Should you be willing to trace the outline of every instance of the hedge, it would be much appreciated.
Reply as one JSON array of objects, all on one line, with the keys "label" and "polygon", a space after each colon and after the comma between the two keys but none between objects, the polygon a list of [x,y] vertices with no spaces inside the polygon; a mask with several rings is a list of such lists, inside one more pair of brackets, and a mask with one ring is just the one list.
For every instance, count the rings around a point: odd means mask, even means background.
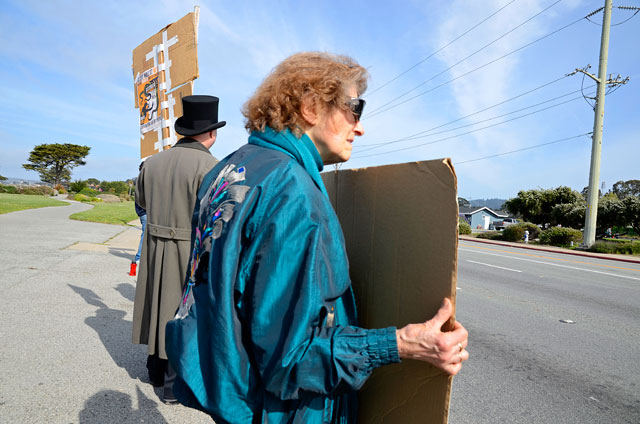
[{"label": "hedge", "polygon": [[597,242],[591,246],[588,250],[592,252],[603,253],[621,254],[625,254],[640,255],[640,242],[628,242],[624,243],[610,242]]},{"label": "hedge", "polygon": [[477,238],[483,239],[498,240],[503,240],[502,233],[503,232],[497,231],[488,231],[486,232],[478,233],[476,237]]},{"label": "hedge", "polygon": [[582,232],[579,230],[563,227],[552,227],[552,228],[542,231],[539,238],[541,244],[545,244],[559,246],[567,246],[571,244],[571,242],[578,243],[582,241]]}]

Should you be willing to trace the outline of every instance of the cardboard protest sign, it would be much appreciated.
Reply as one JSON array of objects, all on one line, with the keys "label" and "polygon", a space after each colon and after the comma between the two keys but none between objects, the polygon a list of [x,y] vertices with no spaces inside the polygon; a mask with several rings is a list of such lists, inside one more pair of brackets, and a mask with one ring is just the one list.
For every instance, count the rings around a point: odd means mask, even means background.
[{"label": "cardboard protest sign", "polygon": [[[193,94],[192,83],[187,83],[166,95],[168,107],[170,105],[170,113],[166,113],[170,116],[171,120],[165,120],[163,125],[169,125],[162,128],[149,131],[141,134],[140,153],[140,157],[144,158],[152,155],[170,147],[177,142],[177,136],[172,123],[183,114],[182,107],[182,98]],[[157,136],[163,132],[169,132],[169,139],[175,140],[169,144],[163,145],[162,139]],[[142,124],[142,115],[141,122]]]},{"label": "cardboard protest sign", "polygon": [[[192,93],[192,81],[198,77],[197,50],[197,35],[199,10],[196,6],[195,12],[188,14],[176,22],[169,25],[148,39],[133,50],[133,67],[135,106],[139,109],[141,140],[141,159],[174,145],[177,140],[173,127],[174,122],[181,114],[181,98]],[[178,114],[176,106],[180,109]]]},{"label": "cardboard protest sign", "polygon": [[[350,273],[358,309],[360,325],[366,328],[381,328],[394,325],[399,328],[410,323],[419,323],[431,318],[439,308],[444,297],[449,297],[455,305],[457,269],[457,232],[458,212],[456,175],[449,159],[436,160],[331,172],[322,174],[329,195],[343,228],[350,265]],[[358,422],[370,424],[387,423],[447,423],[452,379],[442,371],[424,362],[404,359],[402,363],[377,368],[359,393],[360,401]]]}]

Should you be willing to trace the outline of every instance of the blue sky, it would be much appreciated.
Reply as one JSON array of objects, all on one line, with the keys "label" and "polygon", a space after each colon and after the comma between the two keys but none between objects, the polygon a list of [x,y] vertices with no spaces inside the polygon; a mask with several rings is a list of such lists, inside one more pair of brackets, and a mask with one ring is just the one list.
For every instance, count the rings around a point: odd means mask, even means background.
[{"label": "blue sky", "polygon": [[[371,72],[363,125],[367,134],[355,141],[353,158],[342,167],[361,167],[451,157],[458,177],[459,195],[468,198],[513,197],[521,189],[566,185],[579,190],[588,184],[591,141],[585,136],[520,152],[477,161],[472,160],[584,134],[593,130],[593,110],[580,95],[582,75],[560,78],[579,67],[592,64],[591,72],[597,75],[602,13],[591,17],[595,24],[584,19],[539,41],[535,41],[570,24],[605,4],[603,0],[556,0],[352,1],[213,1],[201,2],[198,52],[200,77],[195,82],[195,94],[213,94],[221,98],[219,117],[228,123],[220,132],[212,153],[220,159],[247,142],[240,109],[267,73],[286,56],[299,51],[316,50],[351,55]],[[132,50],[157,31],[192,11],[195,3],[179,1],[59,1],[1,0],[0,25],[1,94],[0,99],[0,175],[37,180],[37,173],[22,168],[35,144],[72,143],[91,146],[86,166],[73,169],[72,179],[122,180],[136,175],[139,161],[139,125],[133,102]],[[640,55],[636,46],[640,36],[640,14],[627,22],[612,28],[607,72],[631,77],[631,81],[606,97],[601,177],[608,190],[615,181],[640,178],[638,161],[640,126]],[[632,16],[631,12],[614,9],[612,23],[616,24]],[[425,137],[378,146],[420,133]],[[500,9],[498,13],[463,36],[459,36]],[[591,80],[584,80],[585,93],[593,91]],[[640,6],[639,0],[629,0],[618,5]],[[517,98],[512,98],[559,79],[554,83]],[[394,103],[388,102],[408,92]]]}]

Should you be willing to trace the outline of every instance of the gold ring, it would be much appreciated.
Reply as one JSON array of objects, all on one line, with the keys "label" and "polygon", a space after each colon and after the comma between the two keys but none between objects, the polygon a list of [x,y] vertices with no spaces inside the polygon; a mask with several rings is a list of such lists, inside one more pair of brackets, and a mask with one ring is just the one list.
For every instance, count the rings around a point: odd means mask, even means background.
[{"label": "gold ring", "polygon": [[458,343],[459,351],[460,352],[464,351],[463,350],[463,347],[461,343]]}]

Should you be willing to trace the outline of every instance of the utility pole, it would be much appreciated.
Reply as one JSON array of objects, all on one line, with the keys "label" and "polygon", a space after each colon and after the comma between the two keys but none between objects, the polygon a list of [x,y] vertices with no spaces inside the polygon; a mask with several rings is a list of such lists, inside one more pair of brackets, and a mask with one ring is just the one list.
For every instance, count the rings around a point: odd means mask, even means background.
[{"label": "utility pole", "polygon": [[612,4],[612,0],[605,0],[601,40],[599,64],[598,77],[596,78],[585,71],[583,72],[597,82],[597,89],[594,124],[592,139],[592,147],[589,180],[589,186],[587,196],[585,227],[583,237],[583,247],[589,247],[595,243],[596,224],[598,204],[598,193],[601,153],[603,126],[605,91],[607,84],[607,75],[606,77],[608,54],[609,40]]},{"label": "utility pole", "polygon": [[[595,243],[595,239],[598,203],[598,191],[603,127],[605,91],[608,86],[624,85],[629,81],[629,77],[622,79],[619,74],[616,78],[606,77],[607,65],[612,6],[612,0],[605,0],[605,6],[586,16],[587,19],[604,9],[602,29],[598,77],[588,72],[590,65],[584,68],[575,70],[571,75],[580,72],[594,80],[597,84],[597,92],[595,100],[595,106],[594,127],[592,135],[592,147],[591,160],[584,231],[582,247],[588,248]],[[635,11],[634,15],[640,11],[640,7],[618,6],[617,9]]]}]

